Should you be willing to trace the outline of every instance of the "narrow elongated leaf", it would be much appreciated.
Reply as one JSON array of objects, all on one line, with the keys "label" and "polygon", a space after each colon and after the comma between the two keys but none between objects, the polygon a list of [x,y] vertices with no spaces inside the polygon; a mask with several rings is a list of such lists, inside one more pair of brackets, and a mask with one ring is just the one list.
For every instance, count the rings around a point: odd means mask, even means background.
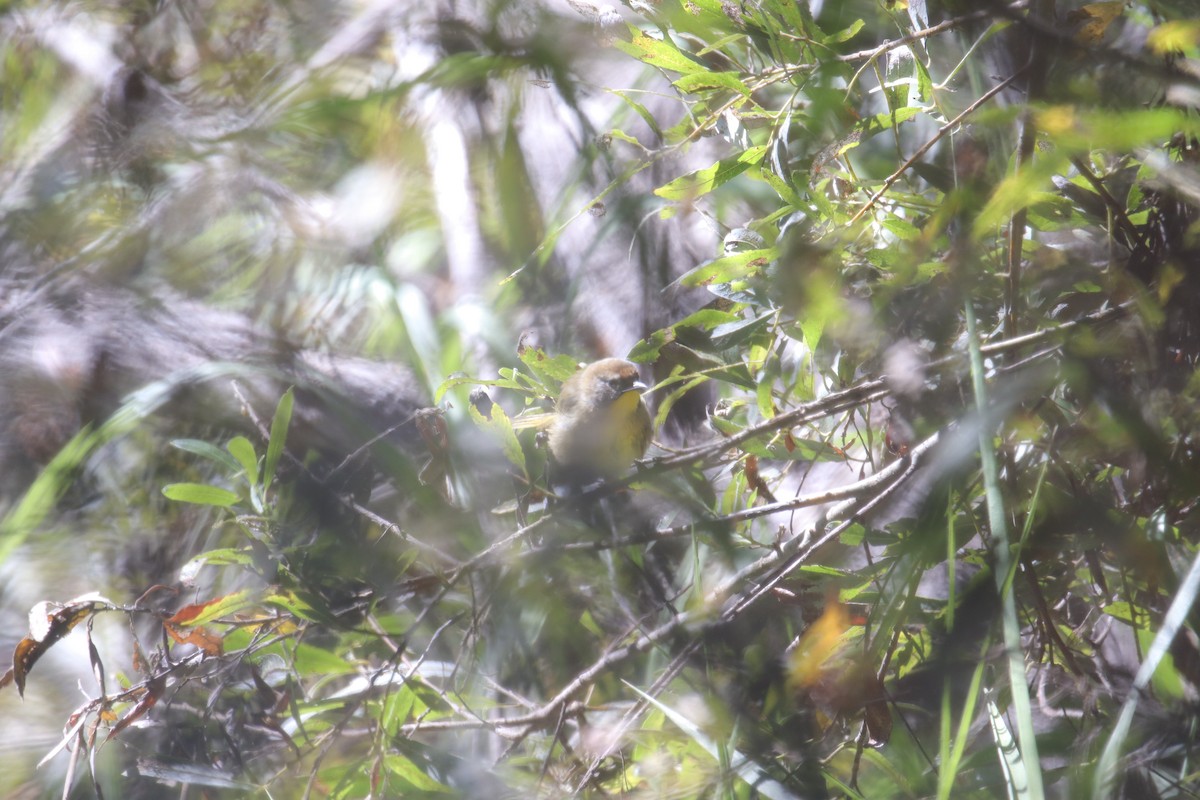
[{"label": "narrow elongated leaf", "polygon": [[272,421],[269,440],[264,464],[263,477],[263,487],[269,487],[274,477],[279,459],[285,446],[294,404],[294,388],[289,388],[282,396],[277,405]]},{"label": "narrow elongated leaf", "polygon": [[237,471],[239,467],[237,460],[228,452],[206,441],[194,439],[177,439],[171,441],[170,445],[175,448],[213,461],[233,473]]},{"label": "narrow elongated leaf", "polygon": [[1007,796],[1011,800],[1024,800],[1030,796],[1028,789],[1028,780],[1024,763],[1018,745],[996,703],[989,697],[986,704],[991,730],[1005,778],[1005,785]]},{"label": "narrow elongated leaf", "polygon": [[179,610],[166,621],[176,626],[191,627],[204,624],[232,614],[258,601],[258,594],[252,590],[244,589],[200,603],[187,605]]},{"label": "narrow elongated leaf", "polygon": [[1100,800],[1106,796],[1109,788],[1116,775],[1119,756],[1130,730],[1142,692],[1149,684],[1155,673],[1200,595],[1200,552],[1194,558],[1171,603],[1153,642],[1135,676],[1133,684],[1103,750],[1097,766],[1097,775],[1094,785],[1093,800]]},{"label": "narrow elongated leaf", "polygon": [[744,278],[756,269],[764,266],[774,260],[778,254],[774,247],[765,249],[744,251],[703,263],[679,278],[679,283],[685,286],[703,286],[712,283],[725,283]]},{"label": "narrow elongated leaf", "polygon": [[631,38],[628,42],[617,40],[614,46],[639,60],[656,67],[684,74],[688,74],[708,71],[704,65],[686,55],[672,43],[654,37],[630,25]]},{"label": "narrow elongated leaf", "polygon": [[164,486],[162,490],[163,495],[169,499],[177,501],[201,505],[210,505],[224,507],[229,507],[238,502],[239,496],[235,493],[225,489],[205,484],[189,483],[176,483]]},{"label": "narrow elongated leaf", "polygon": [[668,200],[689,201],[712,191],[753,166],[761,162],[768,148],[764,145],[752,147],[735,157],[719,161],[709,167],[682,176],[656,189],[655,194]]},{"label": "narrow elongated leaf", "polygon": [[686,75],[674,81],[674,85],[682,91],[690,93],[695,93],[707,90],[720,89],[729,90],[749,98],[751,91],[735,72],[699,72]]},{"label": "narrow elongated leaf", "polygon": [[258,481],[258,470],[257,455],[251,442],[243,436],[233,437],[227,445],[229,451],[238,462],[247,479],[251,485],[256,485]]}]

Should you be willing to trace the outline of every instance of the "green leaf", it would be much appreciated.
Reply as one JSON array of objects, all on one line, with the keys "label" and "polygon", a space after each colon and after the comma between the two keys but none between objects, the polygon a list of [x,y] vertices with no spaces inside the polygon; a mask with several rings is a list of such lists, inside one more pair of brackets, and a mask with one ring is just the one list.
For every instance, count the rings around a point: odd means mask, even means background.
[{"label": "green leaf", "polygon": [[294,402],[294,388],[289,388],[282,396],[277,405],[271,426],[270,435],[264,465],[263,483],[264,487],[269,487],[273,481],[278,461],[284,449],[292,415]]},{"label": "green leaf", "polygon": [[627,42],[620,40],[613,42],[616,48],[650,65],[671,71],[687,74],[709,71],[704,65],[681,52],[673,43],[655,38],[630,24],[631,39]]},{"label": "green leaf", "polygon": [[704,308],[693,313],[671,326],[673,330],[677,331],[681,329],[695,329],[705,331],[711,331],[720,326],[730,323],[738,322],[741,318],[739,314],[712,308]]},{"label": "green leaf", "polygon": [[497,435],[503,452],[510,462],[520,469],[522,475],[528,475],[524,452],[509,418],[499,404],[494,404],[491,408],[491,418],[484,418],[473,405],[468,406],[469,414],[475,423]]},{"label": "green leaf", "polygon": [[417,697],[408,684],[406,683],[399,686],[392,687],[383,703],[379,714],[380,724],[388,736],[397,736],[400,727],[408,721],[413,711],[417,706]]},{"label": "green leaf", "polygon": [[[684,380],[684,383],[661,399],[659,405],[654,422],[654,426],[657,430],[663,426],[670,411],[675,403],[691,390],[709,380],[708,376],[701,375],[697,376],[680,376],[679,380]],[[656,394],[660,393],[666,381],[656,389]]]},{"label": "green leaf", "polygon": [[42,470],[15,508],[11,508],[0,520],[0,564],[38,526],[71,484],[75,472],[94,449],[107,440],[105,429],[117,430],[113,417],[96,432],[89,425],[81,429]]},{"label": "green leaf", "polygon": [[423,792],[450,792],[449,788],[429,776],[410,760],[401,755],[392,753],[384,756],[383,761],[384,767],[391,776],[408,784],[415,790]]},{"label": "green leaf", "polygon": [[1035,121],[1039,128],[1057,147],[1075,154],[1097,149],[1128,151],[1143,145],[1159,145],[1178,134],[1189,137],[1200,135],[1200,119],[1183,110],[1171,108],[1155,108],[1135,111],[1099,110],[1083,110],[1067,105],[1041,107],[1035,113]]},{"label": "green leaf", "polygon": [[238,436],[229,441],[227,448],[240,465],[251,485],[258,485],[258,472],[257,455],[253,445],[246,437]]},{"label": "green leaf", "polygon": [[186,583],[194,583],[197,575],[202,567],[209,566],[225,566],[234,565],[248,567],[252,566],[254,562],[253,552],[248,548],[221,548],[204,552],[192,558],[181,567],[179,571],[180,580]]},{"label": "green leaf", "polygon": [[706,262],[684,274],[677,280],[681,285],[694,287],[707,285],[711,283],[726,283],[744,278],[752,272],[768,264],[777,258],[778,252],[774,247],[757,250],[750,250],[726,256]]},{"label": "green leaf", "polygon": [[162,494],[170,500],[200,505],[209,505],[223,507],[230,507],[239,501],[239,495],[225,489],[205,484],[189,483],[173,483],[163,487]]},{"label": "green leaf", "polygon": [[738,318],[732,321],[720,325],[713,329],[712,333],[713,345],[722,350],[747,347],[761,334],[767,329],[776,316],[775,312],[768,311],[758,316],[747,319]]},{"label": "green leaf", "polygon": [[560,384],[572,376],[579,368],[578,362],[569,355],[548,356],[541,348],[527,347],[519,355],[520,359],[539,380],[548,384]]},{"label": "green leaf", "polygon": [[327,650],[300,642],[295,645],[293,652],[292,666],[298,676],[303,677],[314,676],[318,677],[353,673],[357,672],[357,666],[343,658]]},{"label": "green leaf", "polygon": [[696,93],[708,90],[729,90],[747,97],[751,96],[751,91],[740,78],[738,72],[702,72],[685,75],[674,81],[673,85],[686,93]]},{"label": "green leaf", "polygon": [[1012,214],[1028,205],[1044,187],[1049,186],[1052,177],[1065,171],[1069,163],[1069,154],[1060,150],[1039,153],[1029,166],[1008,177],[997,186],[974,222],[972,229],[973,235],[978,238],[988,237],[1000,226],[1007,223]]},{"label": "green leaf", "polygon": [[883,112],[875,115],[867,120],[862,126],[864,134],[864,138],[884,131],[908,121],[914,118],[924,110],[918,107],[903,107],[891,112]]},{"label": "green leaf", "polygon": [[[612,90],[612,93],[619,97],[636,112],[660,141],[663,137],[663,133],[656,119],[645,106],[630,97],[628,93],[620,90]],[[630,137],[626,137],[632,142],[637,141]]]},{"label": "green leaf", "polygon": [[920,238],[920,230],[910,222],[896,217],[889,217],[882,221],[882,226],[902,240],[910,241]]},{"label": "green leaf", "polygon": [[656,189],[655,194],[668,200],[681,201],[689,201],[707,194],[762,161],[768,146],[760,145],[748,149],[737,156],[719,161],[709,167],[682,176]]},{"label": "green leaf", "polygon": [[784,202],[794,209],[804,209],[805,205],[799,195],[791,185],[783,178],[766,166],[762,166],[756,174],[774,190]]},{"label": "green leaf", "polygon": [[528,392],[531,387],[525,378],[511,369],[500,369],[500,379],[483,379],[461,374],[451,376],[444,380],[437,388],[434,395],[434,402],[439,403],[450,389],[463,385],[474,386],[488,386],[513,390],[519,392]]},{"label": "green leaf", "polygon": [[862,19],[858,19],[845,29],[829,35],[821,41],[825,44],[834,44],[846,42],[855,36],[864,27],[865,23]]},{"label": "green leaf", "polygon": [[217,447],[208,442],[195,439],[175,439],[169,444],[177,449],[197,455],[215,462],[226,468],[231,473],[237,472],[239,468],[238,462],[228,452]]}]

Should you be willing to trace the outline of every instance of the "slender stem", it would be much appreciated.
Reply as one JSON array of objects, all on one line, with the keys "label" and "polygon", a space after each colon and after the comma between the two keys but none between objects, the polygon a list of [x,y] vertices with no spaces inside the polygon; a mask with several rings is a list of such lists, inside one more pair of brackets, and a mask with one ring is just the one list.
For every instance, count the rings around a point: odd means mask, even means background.
[{"label": "slender stem", "polygon": [[1026,797],[1037,800],[1044,797],[1039,756],[1032,724],[1031,705],[1015,602],[1008,579],[1013,561],[1007,520],[1001,495],[997,462],[994,450],[988,412],[982,353],[980,349],[973,306],[969,298],[964,306],[973,386],[979,418],[979,449],[992,544],[996,562],[994,572],[1001,597],[1003,635],[1008,661],[1012,705],[1017,721],[1017,739],[1028,782]]}]

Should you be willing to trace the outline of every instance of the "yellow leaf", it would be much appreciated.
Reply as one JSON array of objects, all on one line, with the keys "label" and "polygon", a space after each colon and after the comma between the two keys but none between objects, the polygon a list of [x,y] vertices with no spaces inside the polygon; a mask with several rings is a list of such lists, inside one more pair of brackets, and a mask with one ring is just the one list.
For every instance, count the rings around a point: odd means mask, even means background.
[{"label": "yellow leaf", "polygon": [[788,655],[788,685],[792,690],[809,688],[815,684],[820,677],[823,666],[837,650],[842,636],[849,627],[849,615],[845,606],[835,600],[827,602],[824,613],[802,635],[794,650]]},{"label": "yellow leaf", "polygon": [[1147,36],[1147,45],[1151,51],[1158,55],[1167,55],[1175,53],[1182,53],[1192,48],[1200,46],[1200,20],[1178,20],[1167,22],[1152,29]]}]

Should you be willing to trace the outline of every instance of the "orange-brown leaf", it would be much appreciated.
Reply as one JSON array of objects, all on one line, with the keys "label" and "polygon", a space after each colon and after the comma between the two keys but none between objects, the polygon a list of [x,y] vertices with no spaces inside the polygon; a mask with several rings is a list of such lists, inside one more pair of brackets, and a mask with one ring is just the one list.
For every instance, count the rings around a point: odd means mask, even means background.
[{"label": "orange-brown leaf", "polygon": [[248,589],[235,592],[201,603],[188,605],[182,608],[166,621],[173,625],[186,627],[201,625],[224,616],[228,616],[244,608],[252,602],[256,597],[255,593]]},{"label": "orange-brown leaf", "polygon": [[1123,13],[1126,4],[1125,0],[1113,0],[1086,4],[1067,14],[1068,23],[1082,23],[1075,33],[1076,42],[1086,46],[1099,42],[1113,21]]},{"label": "orange-brown leaf", "polygon": [[134,707],[114,725],[107,735],[106,740],[111,740],[127,727],[142,717],[155,705],[165,689],[166,683],[165,676],[160,676],[147,682],[145,692]]},{"label": "orange-brown leaf", "polygon": [[211,656],[220,656],[223,651],[223,642],[221,638],[202,627],[193,628],[185,633],[168,622],[164,622],[164,628],[170,637],[180,644],[191,644]]}]

